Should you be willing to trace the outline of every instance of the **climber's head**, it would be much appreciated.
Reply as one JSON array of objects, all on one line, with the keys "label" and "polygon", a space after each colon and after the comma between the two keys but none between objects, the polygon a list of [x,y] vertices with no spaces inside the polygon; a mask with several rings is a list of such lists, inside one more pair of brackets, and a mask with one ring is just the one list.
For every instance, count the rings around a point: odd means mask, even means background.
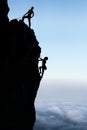
[{"label": "climber's head", "polygon": [[31,9],[33,10],[34,8],[32,5]]},{"label": "climber's head", "polygon": [[48,57],[44,57],[45,60],[48,60]]}]

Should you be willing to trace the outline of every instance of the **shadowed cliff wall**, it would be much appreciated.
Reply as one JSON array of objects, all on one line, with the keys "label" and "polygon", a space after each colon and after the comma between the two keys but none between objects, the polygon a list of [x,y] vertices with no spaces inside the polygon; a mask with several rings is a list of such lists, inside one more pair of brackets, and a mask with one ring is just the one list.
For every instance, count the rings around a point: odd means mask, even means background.
[{"label": "shadowed cliff wall", "polygon": [[34,125],[36,116],[35,114],[35,110],[34,103],[38,88],[39,88],[40,80],[41,80],[40,75],[38,69],[38,58],[40,57],[41,49],[39,46],[39,42],[37,40],[33,29],[30,29],[26,24],[21,21],[22,20],[18,21],[16,19],[9,21],[8,17],[7,16],[9,9],[8,5],[6,0],[2,0],[2,3],[0,0],[0,7],[2,7],[0,10],[0,14],[4,13],[3,18],[1,14],[0,17],[0,57],[1,67],[0,72],[1,70],[0,76],[1,74],[0,100],[1,104],[0,110],[1,114],[0,119],[1,117],[1,121],[0,125],[1,129],[7,128],[12,129],[27,129],[32,130]]}]

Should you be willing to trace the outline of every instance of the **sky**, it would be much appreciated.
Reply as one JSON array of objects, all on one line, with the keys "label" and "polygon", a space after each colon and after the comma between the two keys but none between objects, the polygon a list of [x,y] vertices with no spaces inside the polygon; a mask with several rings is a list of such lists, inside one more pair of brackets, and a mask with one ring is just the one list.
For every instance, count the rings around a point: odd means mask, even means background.
[{"label": "sky", "polygon": [[[87,0],[49,0],[51,1],[43,0],[24,0],[20,1],[14,0],[8,0],[8,2],[10,10],[8,16],[10,20],[16,18],[22,17],[24,13],[26,13],[28,9],[32,6],[34,6],[34,12],[35,14],[31,21],[32,23],[31,27],[34,29],[36,37],[39,42],[39,46],[40,46],[42,50],[41,55],[42,58],[46,56],[48,56],[47,67],[47,69],[44,74],[44,79],[51,81],[53,80],[62,81],[83,82],[87,83],[87,56],[87,35],[86,37],[87,31]],[[27,25],[27,19],[25,22],[26,22]]]}]

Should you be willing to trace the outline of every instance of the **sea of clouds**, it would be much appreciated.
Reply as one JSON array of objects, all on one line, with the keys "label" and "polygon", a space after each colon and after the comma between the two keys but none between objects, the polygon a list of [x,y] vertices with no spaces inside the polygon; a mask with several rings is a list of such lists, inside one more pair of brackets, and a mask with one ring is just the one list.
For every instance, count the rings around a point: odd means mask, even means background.
[{"label": "sea of clouds", "polygon": [[61,104],[61,103],[59,104],[55,104],[43,106],[38,106],[36,112],[37,114],[36,115],[37,119],[35,125],[34,130],[87,130],[87,106],[85,105],[83,106],[75,104],[69,103],[65,103]]},{"label": "sea of clouds", "polygon": [[87,84],[75,83],[61,83],[47,84],[49,83],[44,81],[44,84],[41,85],[38,91],[38,92],[35,104],[36,110],[36,122],[34,128],[34,130],[87,130]]}]

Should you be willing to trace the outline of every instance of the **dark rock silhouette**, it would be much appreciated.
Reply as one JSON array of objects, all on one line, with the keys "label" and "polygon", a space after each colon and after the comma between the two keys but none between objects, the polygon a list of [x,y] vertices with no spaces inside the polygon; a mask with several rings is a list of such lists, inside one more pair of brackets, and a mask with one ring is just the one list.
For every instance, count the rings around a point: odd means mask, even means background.
[{"label": "dark rock silhouette", "polygon": [[9,8],[6,0],[1,0],[0,3],[0,14],[4,14],[0,16],[0,66],[1,64],[0,73],[0,85],[1,83],[0,90],[0,120],[1,118],[0,125],[0,129],[11,129],[32,130],[35,122],[36,117],[34,104],[37,93],[41,79],[38,68],[38,58],[40,57],[41,49],[39,46],[39,42],[37,40],[33,29],[30,29],[23,21],[14,19],[10,21],[9,20],[7,16],[9,11]]}]

